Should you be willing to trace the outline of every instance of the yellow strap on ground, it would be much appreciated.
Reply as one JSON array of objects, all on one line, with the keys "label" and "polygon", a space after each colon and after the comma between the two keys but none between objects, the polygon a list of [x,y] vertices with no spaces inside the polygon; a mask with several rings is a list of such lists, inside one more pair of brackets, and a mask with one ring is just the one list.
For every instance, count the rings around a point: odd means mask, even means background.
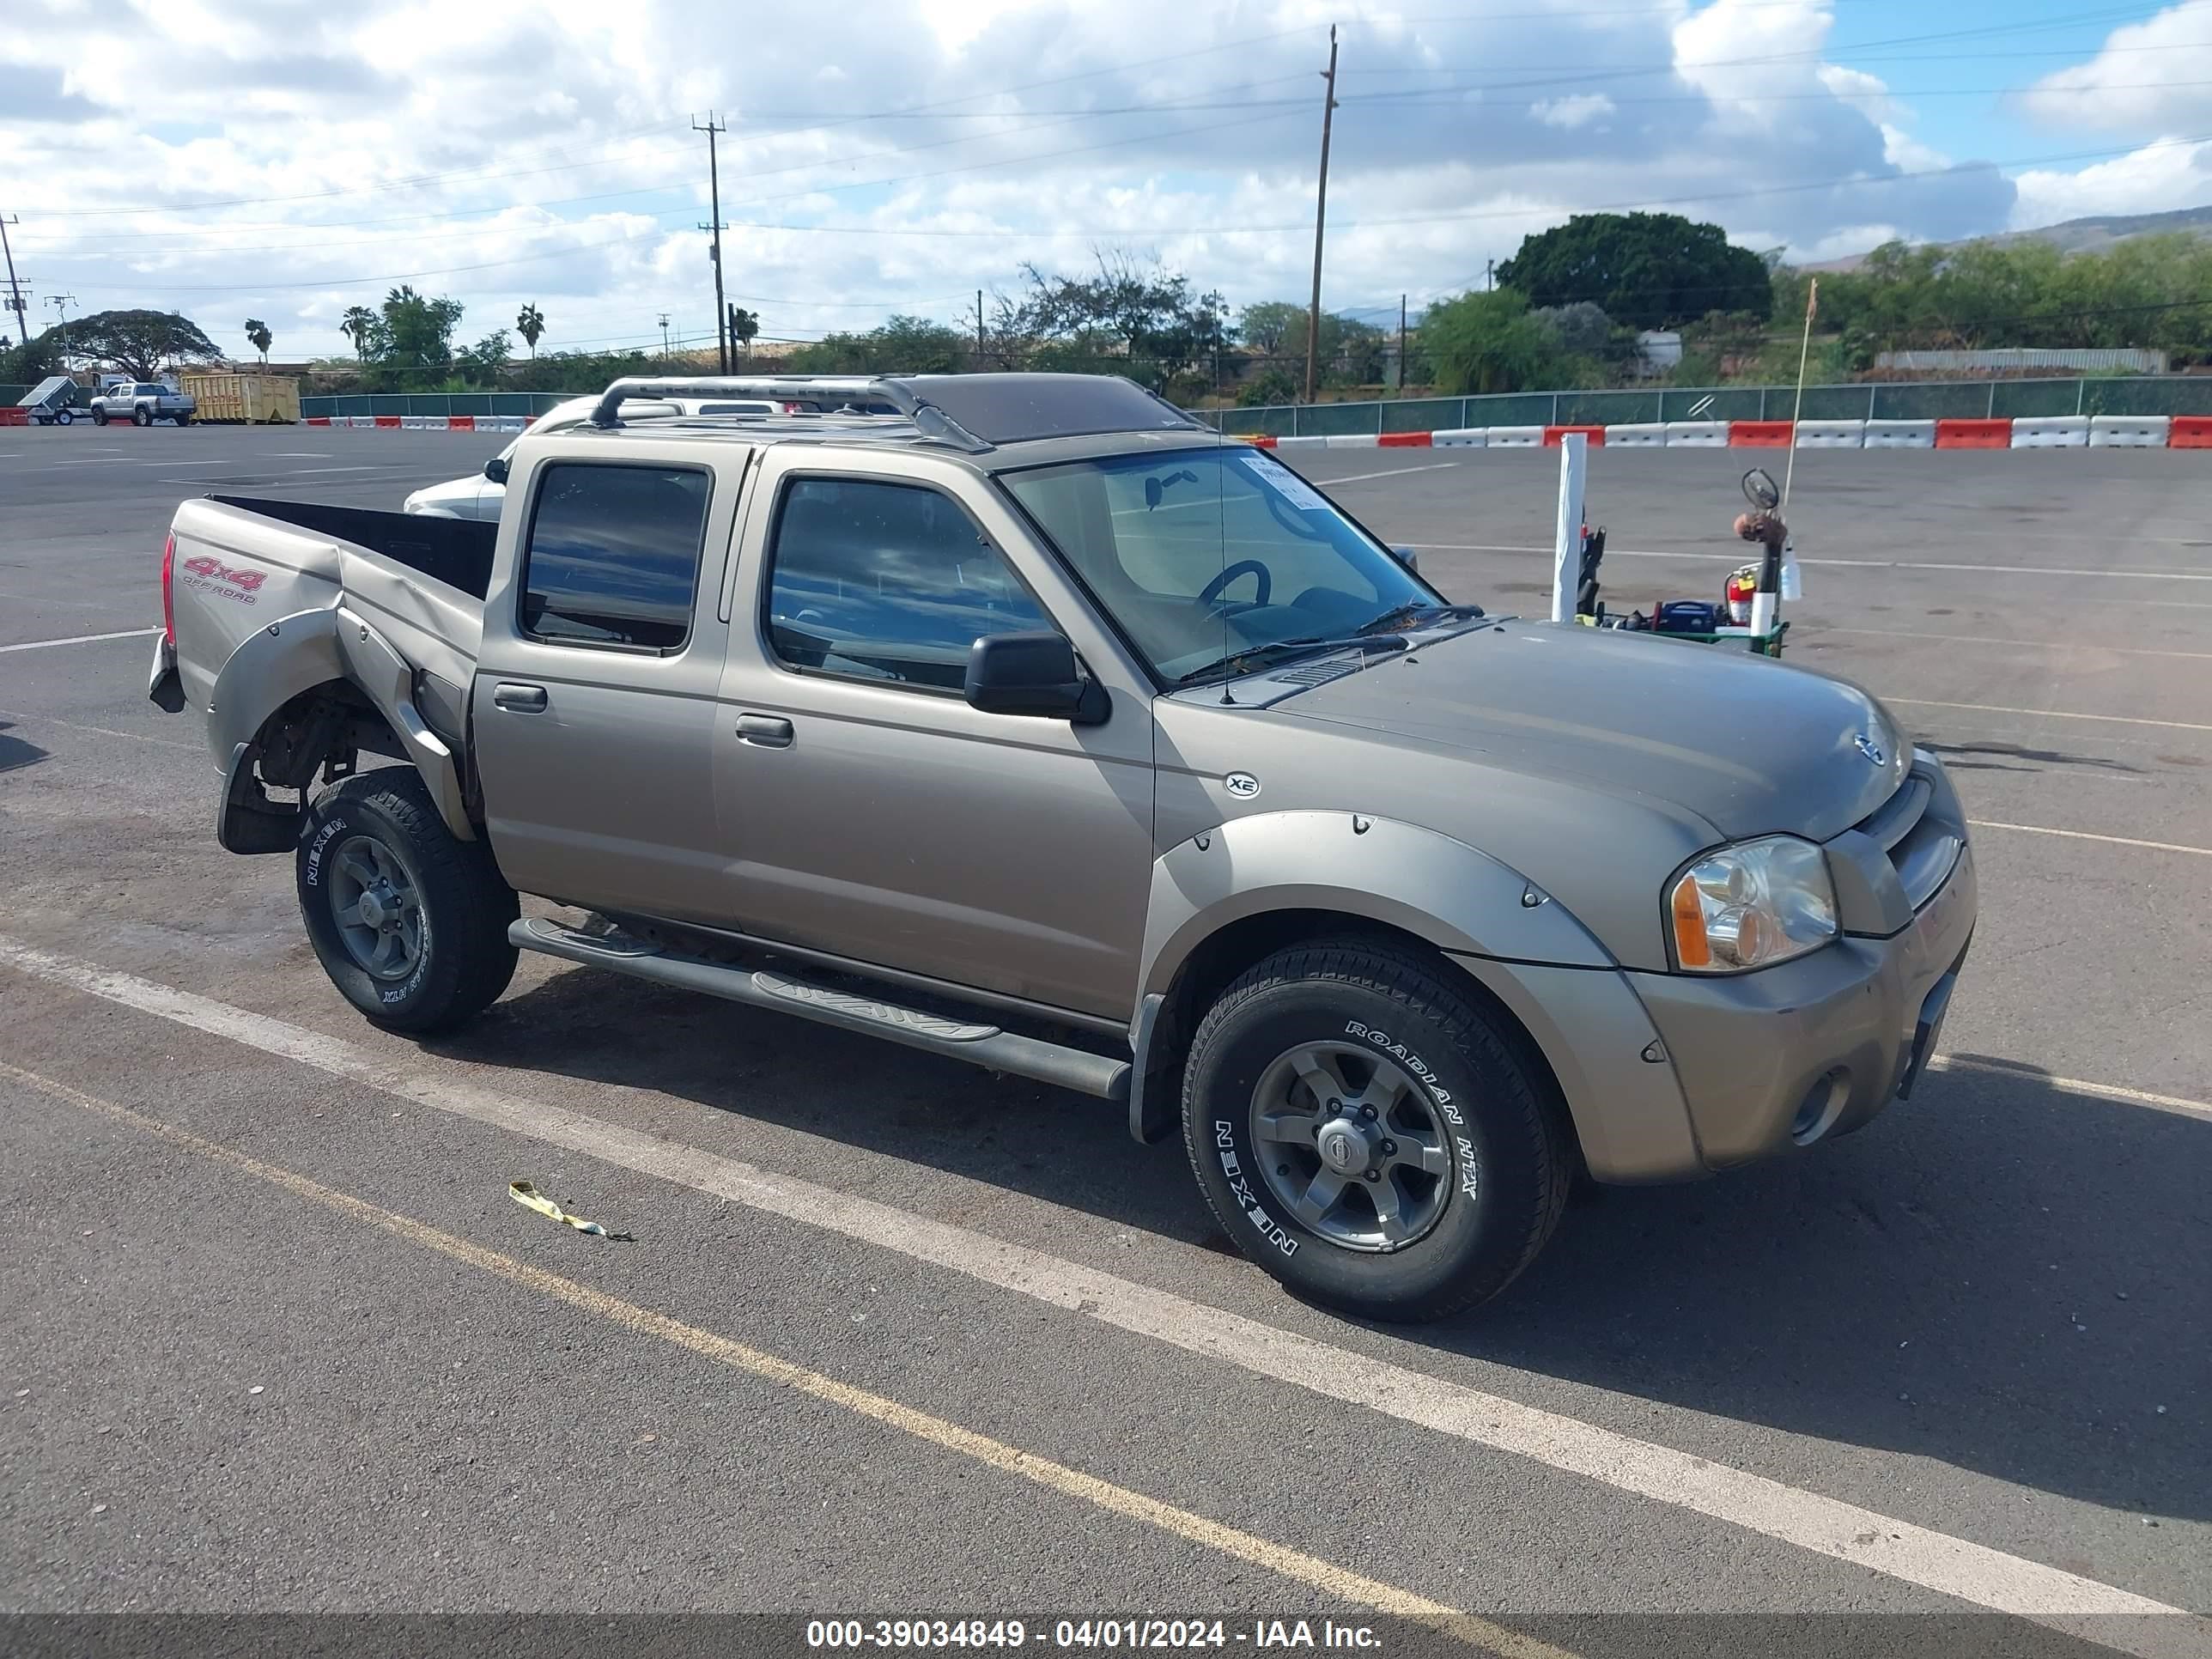
[{"label": "yellow strap on ground", "polygon": [[530,1181],[510,1182],[509,1193],[514,1201],[580,1232],[612,1240],[635,1242],[634,1235],[609,1231],[599,1224],[569,1214]]}]

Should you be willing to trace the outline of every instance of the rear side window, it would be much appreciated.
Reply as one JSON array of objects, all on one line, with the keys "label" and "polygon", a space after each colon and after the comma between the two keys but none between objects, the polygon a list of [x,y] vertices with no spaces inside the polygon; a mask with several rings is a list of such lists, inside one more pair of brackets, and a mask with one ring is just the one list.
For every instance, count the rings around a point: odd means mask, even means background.
[{"label": "rear side window", "polygon": [[952,499],[928,487],[848,478],[800,477],[787,485],[775,525],[767,604],[769,637],[775,653],[793,666],[850,678],[956,691],[963,686],[970,647],[978,636],[1048,629],[1051,623],[971,519]]},{"label": "rear side window", "polygon": [[704,471],[615,465],[555,464],[544,470],[526,549],[522,625],[527,635],[556,643],[635,647],[666,652],[680,648],[689,635],[711,482]]}]

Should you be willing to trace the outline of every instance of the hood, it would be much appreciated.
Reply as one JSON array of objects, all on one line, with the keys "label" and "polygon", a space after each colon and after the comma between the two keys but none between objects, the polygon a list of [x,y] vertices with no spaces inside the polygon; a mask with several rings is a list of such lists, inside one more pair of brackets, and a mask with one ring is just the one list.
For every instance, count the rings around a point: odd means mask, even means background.
[{"label": "hood", "polygon": [[403,509],[412,514],[430,511],[452,514],[463,509],[472,513],[480,492],[490,483],[479,472],[419,489],[406,496]]},{"label": "hood", "polygon": [[1730,840],[1781,831],[1824,842],[1869,816],[1898,788],[1911,762],[1905,740],[1874,696],[1850,684],[1739,650],[1576,625],[1505,621],[1416,647],[1274,704],[1278,716],[1389,732],[1401,742],[1475,755],[1496,767],[1632,791],[1695,813]]}]

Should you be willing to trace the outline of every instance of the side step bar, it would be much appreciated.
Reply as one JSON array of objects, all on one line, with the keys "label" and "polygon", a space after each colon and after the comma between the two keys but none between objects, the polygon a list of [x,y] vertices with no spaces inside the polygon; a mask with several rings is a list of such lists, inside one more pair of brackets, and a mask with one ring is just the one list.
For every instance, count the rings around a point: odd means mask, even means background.
[{"label": "side step bar", "polygon": [[1003,1030],[995,1025],[948,1018],[764,970],[734,967],[669,952],[625,935],[602,937],[582,933],[540,917],[512,923],[507,939],[520,948],[880,1038],[1113,1102],[1127,1103],[1133,1071],[1131,1062]]}]

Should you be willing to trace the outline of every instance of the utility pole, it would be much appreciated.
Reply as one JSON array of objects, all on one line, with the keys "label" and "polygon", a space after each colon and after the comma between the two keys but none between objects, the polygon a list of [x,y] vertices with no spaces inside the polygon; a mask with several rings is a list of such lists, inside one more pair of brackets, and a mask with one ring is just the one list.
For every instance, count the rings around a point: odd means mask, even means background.
[{"label": "utility pole", "polygon": [[1316,395],[1322,253],[1328,171],[1333,112],[1337,105],[1334,96],[1338,57],[1337,28],[1331,25],[1328,67],[1324,73],[1326,87],[1317,194],[1314,264],[1309,319],[1309,335],[1304,401],[1311,404]]},{"label": "utility pole", "polygon": [[980,287],[976,292],[976,342],[977,366],[979,372],[984,368],[985,341],[985,327],[983,305],[983,291]]},{"label": "utility pole", "polygon": [[669,355],[669,339],[670,313],[662,312],[658,314],[659,325],[663,337],[663,362],[665,367]]},{"label": "utility pole", "polygon": [[12,260],[12,248],[8,242],[5,227],[21,222],[19,217],[10,216],[0,219],[0,250],[4,250],[9,285],[9,307],[17,314],[18,344],[27,344],[29,334],[27,305],[17,281]]},{"label": "utility pole", "polygon": [[1409,383],[1409,362],[1407,352],[1407,295],[1401,292],[1401,324],[1399,334],[1398,388],[1402,392]]},{"label": "utility pole", "polygon": [[1494,286],[1494,273],[1495,263],[1494,258],[1486,258],[1485,291],[1491,291]]},{"label": "utility pole", "polygon": [[60,357],[64,373],[69,373],[69,343],[67,332],[66,304],[76,302],[76,296],[71,294],[48,295],[48,302],[55,307],[62,335]]},{"label": "utility pole", "polygon": [[726,374],[732,370],[731,350],[725,297],[720,233],[726,228],[720,217],[716,136],[727,130],[711,110],[708,120],[703,125],[694,118],[692,129],[707,132],[709,140],[711,223],[698,228],[712,232],[710,258],[714,265],[719,372]]}]

